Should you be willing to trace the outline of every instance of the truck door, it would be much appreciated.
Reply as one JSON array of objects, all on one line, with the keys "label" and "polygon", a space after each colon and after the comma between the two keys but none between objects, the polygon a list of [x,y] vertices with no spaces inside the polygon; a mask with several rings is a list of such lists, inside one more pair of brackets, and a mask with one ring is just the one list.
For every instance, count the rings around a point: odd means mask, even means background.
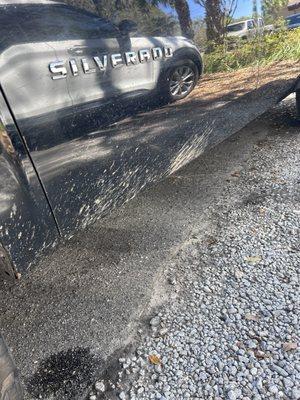
[{"label": "truck door", "polygon": [[105,175],[108,163],[117,163],[117,146],[110,146],[110,139],[98,130],[117,117],[123,107],[119,104],[154,86],[150,63],[126,63],[125,53],[132,50],[131,37],[121,34],[115,25],[88,12],[50,1],[30,2],[25,1],[15,4],[7,2],[0,6],[0,77],[2,86],[46,192],[61,231],[66,234],[81,224],[85,224],[84,213],[95,206]]}]

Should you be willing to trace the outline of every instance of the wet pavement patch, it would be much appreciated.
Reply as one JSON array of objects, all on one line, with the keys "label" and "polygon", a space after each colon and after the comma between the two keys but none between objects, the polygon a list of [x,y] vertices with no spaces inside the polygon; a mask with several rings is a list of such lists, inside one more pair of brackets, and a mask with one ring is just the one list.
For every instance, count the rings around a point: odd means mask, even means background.
[{"label": "wet pavement patch", "polygon": [[54,354],[42,361],[34,375],[27,381],[27,389],[31,396],[35,398],[46,398],[51,397],[51,399],[69,400],[77,398],[80,392],[84,393],[93,383],[97,372],[103,363],[100,359],[91,353],[90,349],[86,348],[74,348]]}]

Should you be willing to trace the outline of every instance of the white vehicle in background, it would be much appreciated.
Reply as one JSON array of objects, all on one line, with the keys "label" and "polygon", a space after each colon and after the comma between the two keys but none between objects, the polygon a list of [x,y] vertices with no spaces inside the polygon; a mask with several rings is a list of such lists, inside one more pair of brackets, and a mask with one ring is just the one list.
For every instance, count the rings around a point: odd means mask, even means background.
[{"label": "white vehicle in background", "polygon": [[257,19],[249,19],[230,24],[226,27],[227,35],[228,37],[233,38],[249,39],[256,35],[257,33],[261,33],[268,32],[273,30],[273,26],[271,25],[265,26],[264,24],[264,20],[260,17]]}]

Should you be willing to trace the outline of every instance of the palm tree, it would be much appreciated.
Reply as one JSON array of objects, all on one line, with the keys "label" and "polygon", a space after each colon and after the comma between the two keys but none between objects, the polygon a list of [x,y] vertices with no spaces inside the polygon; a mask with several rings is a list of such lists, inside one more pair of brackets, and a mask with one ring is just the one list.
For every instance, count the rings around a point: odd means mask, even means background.
[{"label": "palm tree", "polygon": [[204,8],[205,10],[206,36],[209,43],[214,43],[218,44],[223,42],[226,31],[226,27],[231,21],[237,8],[238,0],[194,0],[196,4],[198,4]]},{"label": "palm tree", "polygon": [[[106,0],[92,0],[93,2],[98,15],[103,18],[108,16],[107,13],[107,4]],[[112,8],[111,6],[108,8]]]},{"label": "palm tree", "polygon": [[[156,7],[160,4],[169,5],[175,9],[178,16],[178,18],[183,35],[188,36],[186,37],[192,38],[194,35],[192,20],[191,18],[189,5],[187,0],[115,0],[115,4],[118,10],[122,10],[120,9],[128,8],[133,5],[137,6],[146,12],[149,6],[151,5]],[[95,2],[105,2],[102,0],[92,0]]]},{"label": "palm tree", "polygon": [[160,4],[165,5],[169,5],[176,10],[179,22],[183,35],[191,39],[194,35],[193,27],[188,0],[115,0],[111,2],[107,2],[107,0],[63,0],[70,4],[75,5],[88,10],[95,10],[100,17],[106,17],[111,18],[117,11],[130,10],[131,7],[138,8],[144,12],[148,12],[150,6],[158,7]]},{"label": "palm tree", "polygon": [[187,36],[188,38],[192,38],[194,37],[194,33],[193,26],[188,3],[186,0],[174,0],[173,2],[175,10],[176,10],[183,35]]}]

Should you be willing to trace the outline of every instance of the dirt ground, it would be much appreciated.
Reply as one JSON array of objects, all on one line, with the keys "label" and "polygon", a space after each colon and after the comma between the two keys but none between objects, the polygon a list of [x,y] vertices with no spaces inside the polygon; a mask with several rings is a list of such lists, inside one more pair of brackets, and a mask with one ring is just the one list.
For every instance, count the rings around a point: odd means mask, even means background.
[{"label": "dirt ground", "polygon": [[[221,99],[226,99],[229,95],[231,99],[235,99],[253,90],[257,90],[263,86],[270,91],[275,84],[275,83],[284,79],[294,81],[295,77],[300,76],[300,69],[299,62],[281,62],[261,67],[261,66],[245,68],[236,71],[211,74],[205,74],[194,92],[190,96],[191,99],[197,99],[214,101],[218,101]],[[279,89],[276,86],[276,91]]]},{"label": "dirt ground", "polygon": [[194,231],[206,229],[203,219],[209,208],[221,202],[225,193],[232,193],[231,202],[240,201],[239,176],[233,173],[244,169],[257,147],[263,146],[268,153],[268,146],[264,147],[265,139],[271,134],[285,135],[287,154],[289,154],[289,136],[291,140],[300,127],[295,124],[292,103],[274,109],[264,117],[253,122],[241,131],[162,182],[154,185],[141,193],[129,203],[50,253],[32,273],[13,288],[2,287],[0,299],[0,323],[22,373],[27,399],[83,399],[91,390],[95,381],[101,378],[107,367],[118,358],[116,351],[125,347],[134,340],[138,326],[146,327],[154,309],[170,296],[167,272],[169,264],[182,245],[189,241]]}]

